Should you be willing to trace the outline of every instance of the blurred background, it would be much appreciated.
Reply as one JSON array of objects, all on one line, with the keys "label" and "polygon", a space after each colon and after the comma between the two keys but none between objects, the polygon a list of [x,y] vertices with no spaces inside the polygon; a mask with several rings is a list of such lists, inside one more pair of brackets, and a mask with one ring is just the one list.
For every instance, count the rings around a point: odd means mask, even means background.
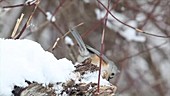
[{"label": "blurred background", "polygon": [[[40,0],[40,4],[33,17],[29,25],[19,39],[29,39],[40,43],[45,50],[49,50],[53,45],[57,38],[61,38],[70,28],[84,22],[84,24],[76,28],[81,35],[85,43],[99,50],[100,50],[101,46],[101,42],[102,30],[105,29],[104,49],[104,53],[107,57],[115,62],[121,72],[111,82],[117,86],[117,96],[169,96],[170,92],[170,39],[161,37],[153,36],[137,32],[129,27],[122,24],[115,19],[114,16],[121,21],[127,24],[136,28],[142,29],[148,33],[157,35],[162,36],[170,36],[170,0],[98,0]],[[25,14],[24,18],[21,23],[18,32],[21,30],[32,11],[34,5],[29,6],[23,5],[27,0],[0,0],[0,38],[9,38],[11,35],[17,20],[23,12]],[[71,60],[70,53],[70,49],[63,39],[58,42],[58,44],[53,51],[53,53],[58,59],[63,58],[67,58]],[[54,21],[47,20],[47,12],[53,14],[55,19]],[[12,7],[8,8],[2,8],[5,6],[17,5],[20,4],[23,6]],[[106,7],[108,9],[110,13],[107,13]],[[71,34],[67,35],[72,38]],[[102,7],[105,6],[106,8]]]}]

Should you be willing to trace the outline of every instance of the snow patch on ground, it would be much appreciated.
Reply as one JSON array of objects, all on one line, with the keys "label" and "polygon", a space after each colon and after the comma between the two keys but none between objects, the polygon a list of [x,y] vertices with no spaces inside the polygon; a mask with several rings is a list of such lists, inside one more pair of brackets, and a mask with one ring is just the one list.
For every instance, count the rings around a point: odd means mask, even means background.
[{"label": "snow patch on ground", "polygon": [[[82,80],[78,81],[80,77],[80,74],[76,72],[72,72],[75,70],[74,64],[70,61],[65,58],[61,59],[56,59],[53,54],[49,52],[44,50],[41,46],[41,45],[36,42],[29,40],[24,39],[22,40],[2,39],[0,37],[0,79],[0,96],[8,96],[12,95],[11,91],[13,90],[14,85],[20,86],[23,87],[27,86],[27,83],[25,83],[25,80],[31,81],[35,81],[39,83],[43,83],[43,84],[47,85],[50,83],[62,82],[66,82],[68,80],[72,79],[76,81],[76,83],[88,83],[90,82],[97,83],[98,77],[98,72],[88,73],[84,75]],[[110,83],[106,80],[102,79],[102,76],[101,79],[101,85],[110,85]],[[58,91],[62,90],[62,86],[58,86],[57,88],[56,86],[56,92],[61,93]]]},{"label": "snow patch on ground", "polygon": [[[90,73],[84,75],[83,78],[82,82],[87,83],[93,82],[94,83],[98,83],[98,72],[94,72],[92,73],[88,72]],[[101,85],[110,85],[110,84],[107,80],[103,79],[101,79],[100,82]],[[101,76],[100,78],[102,78]]]},{"label": "snow patch on ground", "polygon": [[0,84],[0,95],[4,94],[9,95],[11,94],[11,91],[14,85],[14,84],[20,86],[26,86],[25,80],[36,81],[38,82],[47,84],[52,82],[63,82],[70,78],[69,77],[70,73],[75,69],[72,63],[68,60],[64,58],[62,59],[57,60],[52,54],[48,52],[43,50],[41,46],[37,43],[29,40],[8,40],[0,39],[0,79],[1,77]]}]

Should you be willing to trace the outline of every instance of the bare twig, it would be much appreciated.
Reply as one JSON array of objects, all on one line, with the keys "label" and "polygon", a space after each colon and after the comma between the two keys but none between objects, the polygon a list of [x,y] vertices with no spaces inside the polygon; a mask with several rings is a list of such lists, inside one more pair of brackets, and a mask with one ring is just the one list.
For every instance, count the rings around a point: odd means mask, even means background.
[{"label": "bare twig", "polygon": [[26,6],[30,6],[38,4],[39,0],[35,0],[31,1],[26,1],[25,3],[21,4],[11,5],[7,6],[3,6],[3,8],[10,8],[19,7]]},{"label": "bare twig", "polygon": [[17,21],[13,31],[11,35],[11,39],[12,37],[13,39],[16,34],[22,20],[23,20],[24,15],[23,12],[18,20],[17,18]]},{"label": "bare twig", "polygon": [[[100,18],[100,21],[98,21],[95,23],[93,25],[89,30],[81,35],[83,37],[84,37],[95,30],[97,28],[102,24],[103,24],[103,21],[105,17],[104,16],[101,20]],[[114,2],[112,9],[113,8],[117,7],[118,3],[120,0],[117,0],[115,4]]]},{"label": "bare twig", "polygon": [[36,4],[34,8],[26,22],[21,31],[22,32],[20,32],[13,38],[15,39],[19,39],[21,35],[22,35],[25,30],[29,25],[32,18],[40,2],[40,0],[37,0]]},{"label": "bare twig", "polygon": [[[64,35],[62,31],[58,25],[54,22],[50,22],[52,21],[49,22],[58,30],[60,34]],[[44,11],[38,6],[37,10],[38,9],[41,13],[43,13],[44,16],[47,16],[45,12],[46,11]]]},{"label": "bare twig", "polygon": [[1,7],[4,8],[8,8],[21,7],[25,5],[26,4],[17,4],[17,5],[5,6]]},{"label": "bare twig", "polygon": [[[102,33],[101,44],[100,57],[100,63],[99,68],[98,81],[98,93],[100,93],[100,82],[101,68],[101,64],[103,59],[102,58],[103,53],[104,49],[104,41],[105,35],[105,31],[107,20],[108,12],[107,12],[104,18],[104,27]],[[109,9],[110,0],[108,0],[108,7]]]},{"label": "bare twig", "polygon": [[112,17],[120,23],[128,27],[133,29],[138,32],[139,32],[152,36],[164,38],[170,38],[170,36],[162,36],[149,33],[142,30],[129,25],[123,22],[113,15],[105,5],[98,0],[97,0],[98,2],[99,3],[103,6]]},{"label": "bare twig", "polygon": [[[57,46],[59,41],[66,37],[70,32],[69,30],[68,32],[67,32],[61,37],[56,39],[56,40],[51,49],[52,52],[56,47]],[[77,25],[72,28],[74,28],[78,27],[84,24],[83,22],[81,23],[80,23]]]},{"label": "bare twig", "polygon": [[140,52],[133,55],[129,56],[117,61],[116,63],[119,63],[123,61],[134,57],[144,53],[152,50],[156,48],[159,48],[163,45],[169,42],[167,41],[165,41],[165,42],[159,45],[155,46],[151,48],[149,48]]},{"label": "bare twig", "polygon": [[64,5],[65,0],[62,0],[60,4],[58,5],[60,6],[57,6],[53,14],[53,16],[56,15],[60,7],[62,7],[63,3]]},{"label": "bare twig", "polygon": [[51,22],[45,21],[41,23],[36,29],[37,30],[30,31],[29,33],[24,36],[21,37],[24,38],[25,38],[35,32],[37,32],[41,30],[41,29],[46,27],[46,25],[47,25]]}]

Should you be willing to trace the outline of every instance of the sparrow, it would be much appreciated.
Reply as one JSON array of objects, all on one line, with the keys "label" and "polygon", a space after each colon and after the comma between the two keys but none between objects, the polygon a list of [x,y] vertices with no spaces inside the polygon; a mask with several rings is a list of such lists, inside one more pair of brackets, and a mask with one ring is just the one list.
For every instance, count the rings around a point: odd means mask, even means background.
[{"label": "sparrow", "polygon": [[[82,39],[79,33],[73,28],[71,29],[70,30],[71,34],[72,34],[76,41],[79,47],[78,50],[79,48],[79,54],[77,58],[77,62],[82,63],[88,61],[88,65],[90,63],[99,67],[100,63],[100,52],[93,48],[88,45],[85,44]],[[116,74],[120,72],[114,62],[110,60],[104,55],[102,55],[101,58],[102,58],[101,65],[101,76],[105,79],[109,81],[110,79],[114,78]]]}]

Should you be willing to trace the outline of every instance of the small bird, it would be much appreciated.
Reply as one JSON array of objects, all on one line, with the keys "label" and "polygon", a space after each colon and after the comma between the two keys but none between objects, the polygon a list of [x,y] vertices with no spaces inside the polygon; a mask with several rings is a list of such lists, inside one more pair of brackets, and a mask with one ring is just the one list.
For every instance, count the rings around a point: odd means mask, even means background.
[{"label": "small bird", "polygon": [[[79,47],[79,53],[80,53],[77,58],[77,62],[82,63],[87,61],[89,65],[89,63],[90,63],[94,65],[98,66],[100,65],[100,52],[93,48],[87,45],[86,46],[78,32],[74,29],[72,29],[74,28],[70,29],[70,31],[77,42]],[[119,74],[119,71],[117,67],[114,62],[113,62],[110,60],[104,55],[101,56],[102,57],[101,68],[101,76],[105,79],[109,80],[113,78],[114,78],[114,77],[118,72]],[[91,62],[88,62],[89,61]]]}]

